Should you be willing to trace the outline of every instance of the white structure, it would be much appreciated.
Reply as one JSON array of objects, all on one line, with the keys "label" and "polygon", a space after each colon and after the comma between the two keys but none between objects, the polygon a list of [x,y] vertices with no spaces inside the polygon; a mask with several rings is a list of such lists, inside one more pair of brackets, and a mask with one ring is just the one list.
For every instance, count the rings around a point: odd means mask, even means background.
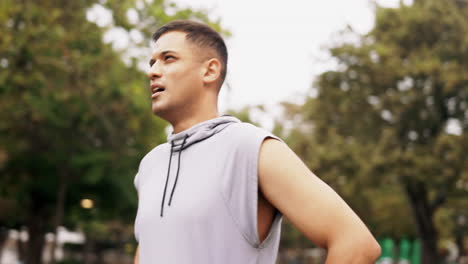
[{"label": "white structure", "polygon": [[[17,242],[19,239],[25,243],[28,239],[28,233],[24,230],[20,231],[14,230],[10,230],[9,235],[2,252],[0,260],[0,264],[22,264],[18,259],[18,255]],[[64,258],[63,249],[63,244],[67,243],[78,244],[83,244],[85,240],[84,234],[80,232],[72,232],[61,226],[62,227],[58,227],[58,238],[57,245],[55,251],[55,256],[56,260],[60,260]],[[47,233],[45,237],[45,245],[43,253],[43,262],[48,263],[50,259],[50,253],[52,244],[55,234],[51,233]]]}]

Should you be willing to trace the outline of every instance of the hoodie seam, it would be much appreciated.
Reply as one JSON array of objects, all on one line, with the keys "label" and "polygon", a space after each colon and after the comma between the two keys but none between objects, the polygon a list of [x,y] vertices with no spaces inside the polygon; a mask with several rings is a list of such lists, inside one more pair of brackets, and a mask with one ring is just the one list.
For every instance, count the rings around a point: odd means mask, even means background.
[{"label": "hoodie seam", "polygon": [[[218,190],[225,206],[225,210],[227,210],[228,214],[230,217],[238,232],[241,236],[247,243],[249,246],[258,250],[256,246],[256,242],[251,240],[248,234],[243,230],[238,218],[237,218],[232,210],[224,193],[223,190],[222,185]],[[235,124],[231,124],[234,125],[239,125],[243,123],[237,123]]]},{"label": "hoodie seam", "polygon": [[230,217],[234,223],[238,231],[244,239],[250,246],[255,247],[255,242],[253,242],[249,239],[247,234],[243,231],[238,220],[237,219],[234,215],[230,208],[229,204],[226,199],[223,192],[220,190],[218,190],[220,193],[223,201]]},{"label": "hoodie seam", "polygon": [[255,243],[259,249],[262,249],[268,247],[275,231],[276,213],[274,219],[266,238],[262,241],[260,241],[258,230],[258,208],[259,204],[258,199],[259,192],[258,169],[259,162],[260,149],[264,141],[268,138],[275,138],[268,134],[261,136],[259,141],[255,143],[255,154],[250,163],[249,174],[250,181],[252,182],[252,192],[256,194],[252,195],[255,197],[254,208],[254,228]]}]

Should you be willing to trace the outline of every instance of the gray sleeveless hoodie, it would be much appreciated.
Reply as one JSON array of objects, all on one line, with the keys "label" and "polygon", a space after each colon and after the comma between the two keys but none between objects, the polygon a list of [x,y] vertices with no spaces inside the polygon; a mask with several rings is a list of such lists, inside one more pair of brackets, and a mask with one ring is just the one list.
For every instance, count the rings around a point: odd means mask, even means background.
[{"label": "gray sleeveless hoodie", "polygon": [[232,116],[224,115],[195,125],[188,129],[168,136],[168,142],[155,147],[141,161],[134,182],[138,195],[138,208],[135,224],[135,236],[139,244],[139,259],[142,264],[272,264],[276,261],[280,237],[282,214],[277,211],[273,224],[265,240],[260,242],[257,230],[258,166],[258,155],[261,144],[265,138],[270,137],[281,140],[267,131],[248,123],[244,123]]}]

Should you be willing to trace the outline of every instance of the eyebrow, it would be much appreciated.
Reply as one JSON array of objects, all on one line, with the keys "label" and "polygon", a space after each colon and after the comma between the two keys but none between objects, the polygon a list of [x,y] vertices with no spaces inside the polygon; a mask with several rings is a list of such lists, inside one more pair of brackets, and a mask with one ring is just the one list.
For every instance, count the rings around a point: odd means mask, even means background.
[{"label": "eyebrow", "polygon": [[[165,50],[163,51],[157,55],[159,56],[163,56],[169,53],[176,53],[177,55],[177,52],[173,50]],[[150,58],[149,65],[151,66],[155,63],[154,54],[153,55],[151,59]]]}]

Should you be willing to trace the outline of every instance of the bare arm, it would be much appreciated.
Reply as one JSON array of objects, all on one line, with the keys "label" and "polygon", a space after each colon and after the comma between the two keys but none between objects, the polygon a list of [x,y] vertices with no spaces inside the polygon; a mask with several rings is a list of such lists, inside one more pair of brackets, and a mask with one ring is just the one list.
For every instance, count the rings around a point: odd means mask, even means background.
[{"label": "bare arm", "polygon": [[262,145],[259,157],[259,182],[261,190],[265,197],[280,211],[309,239],[318,245],[328,250],[326,264],[353,263],[359,264],[374,263],[380,254],[380,247],[370,232],[361,220],[335,191],[310,171],[300,159],[286,144],[274,139],[266,139]]},{"label": "bare arm", "polygon": [[139,257],[138,253],[139,249],[139,246],[137,246],[137,248],[135,252],[134,260],[134,264],[139,264]]}]

